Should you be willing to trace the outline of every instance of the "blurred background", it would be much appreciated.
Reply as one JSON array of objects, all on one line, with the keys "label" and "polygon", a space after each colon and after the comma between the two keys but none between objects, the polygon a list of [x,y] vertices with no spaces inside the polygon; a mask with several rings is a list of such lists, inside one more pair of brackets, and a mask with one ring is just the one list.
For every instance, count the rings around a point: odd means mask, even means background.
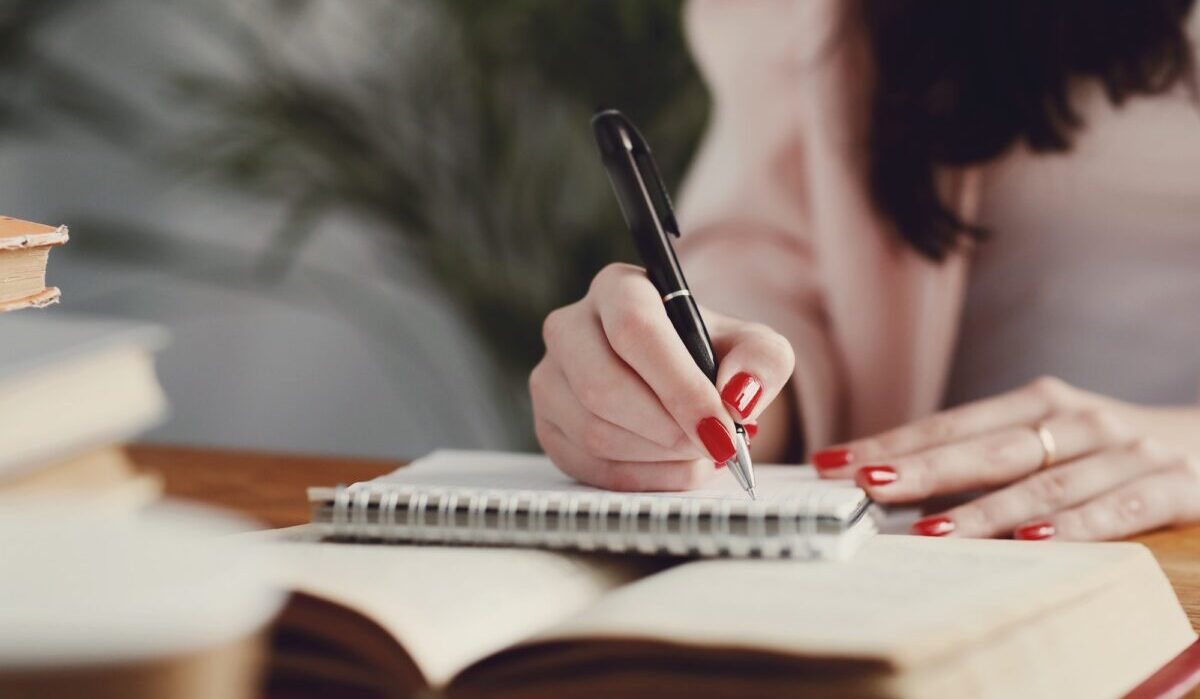
[{"label": "blurred background", "polygon": [[620,107],[638,123],[654,146],[668,187],[676,188],[705,123],[709,103],[682,39],[678,0],[258,0],[0,0],[0,214],[71,227],[72,242],[52,255],[47,282],[63,288],[63,305],[51,311],[115,316],[164,324],[174,337],[158,366],[175,414],[149,441],[367,456],[414,457],[440,446],[533,448],[525,379],[541,353],[540,322],[548,310],[581,297],[594,270],[611,261],[632,259],[624,227],[593,146],[587,119],[597,105]]}]

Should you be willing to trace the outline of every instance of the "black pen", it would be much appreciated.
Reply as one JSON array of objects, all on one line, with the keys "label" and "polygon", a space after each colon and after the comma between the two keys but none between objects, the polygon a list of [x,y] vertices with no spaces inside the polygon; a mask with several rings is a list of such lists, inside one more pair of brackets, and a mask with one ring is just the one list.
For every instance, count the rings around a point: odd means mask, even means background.
[{"label": "black pen", "polygon": [[[670,201],[648,146],[634,125],[617,110],[601,110],[594,115],[591,121],[597,143],[610,180],[648,276],[661,297],[673,326],[695,362],[715,386],[717,378],[717,363],[706,327],[687,284],[669,237],[681,235]],[[726,463],[741,486],[751,497],[755,498],[753,468],[749,453],[747,433],[743,425],[735,423],[735,455]]]}]

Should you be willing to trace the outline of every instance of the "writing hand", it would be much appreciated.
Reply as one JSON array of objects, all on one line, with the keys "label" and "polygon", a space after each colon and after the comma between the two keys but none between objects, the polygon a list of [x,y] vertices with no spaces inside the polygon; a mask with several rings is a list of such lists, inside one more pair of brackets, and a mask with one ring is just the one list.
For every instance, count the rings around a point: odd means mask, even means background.
[{"label": "writing hand", "polygon": [[[855,441],[812,455],[823,477],[853,477],[873,498],[882,503],[910,503],[941,495],[987,489],[996,489],[965,504],[924,519],[913,526],[916,534],[979,537],[1013,536],[1026,539],[1103,540],[1120,538],[1168,525],[1200,520],[1200,472],[1191,435],[1200,434],[1200,414],[1127,404],[1074,388],[1057,379],[1043,378],[1012,392],[958,407],[866,439]],[[1044,464],[1048,451],[1045,437],[1038,434],[1038,425],[1047,430],[1054,463]]]},{"label": "writing hand", "polygon": [[777,396],[792,372],[794,360],[790,344],[780,335],[762,325],[735,320],[706,309],[702,310],[719,363],[717,390],[691,358],[668,319],[657,292],[640,267],[614,263],[598,273],[584,299],[550,313],[543,326],[546,354],[531,374],[529,382],[539,443],[558,467],[582,482],[609,489],[626,491],[685,490],[696,486],[713,474],[715,460],[723,463],[733,455],[733,421],[753,424]]}]

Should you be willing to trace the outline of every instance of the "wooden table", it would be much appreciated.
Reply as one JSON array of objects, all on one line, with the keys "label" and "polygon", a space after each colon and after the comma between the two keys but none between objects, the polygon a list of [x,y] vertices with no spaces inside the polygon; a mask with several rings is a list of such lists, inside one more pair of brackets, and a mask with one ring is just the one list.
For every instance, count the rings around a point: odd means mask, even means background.
[{"label": "wooden table", "polygon": [[[328,486],[370,479],[389,472],[403,465],[403,461],[279,454],[161,446],[137,445],[129,448],[130,455],[139,466],[163,474],[167,495],[196,500],[240,511],[258,520],[266,527],[284,527],[308,522],[308,513],[305,490],[309,486]],[[1145,535],[1136,539],[1152,550],[1170,579],[1194,627],[1200,630],[1200,526]]]},{"label": "wooden table", "polygon": [[[143,468],[163,474],[167,495],[195,500],[239,511],[256,519],[266,527],[284,527],[308,522],[308,512],[305,490],[308,486],[329,486],[374,478],[402,466],[404,461],[260,453],[166,446],[134,445],[128,451],[133,461]],[[1150,534],[1134,539],[1149,547],[1168,576],[1194,628],[1200,631],[1200,530],[1197,526]],[[1200,691],[1193,691],[1188,697],[1200,699]]]}]

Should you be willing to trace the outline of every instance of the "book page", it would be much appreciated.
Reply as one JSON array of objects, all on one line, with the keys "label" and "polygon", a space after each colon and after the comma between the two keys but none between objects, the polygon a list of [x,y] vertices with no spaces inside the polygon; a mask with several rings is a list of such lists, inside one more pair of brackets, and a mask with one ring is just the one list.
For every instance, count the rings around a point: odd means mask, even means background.
[{"label": "book page", "polygon": [[376,545],[320,542],[311,527],[305,526],[250,535],[269,547],[267,554],[279,560],[283,585],[353,608],[385,628],[407,651],[432,687],[439,687],[462,668],[573,615],[618,586],[661,568],[665,563],[655,559],[575,555],[549,551],[472,547]]},{"label": "book page", "polygon": [[[543,493],[609,493],[577,482],[559,470],[545,455],[479,451],[441,450],[370,482],[374,485],[397,484],[473,490],[524,491]],[[853,482],[821,480],[812,466],[762,464],[755,466],[756,490],[759,503],[793,503],[811,507],[820,513],[846,517],[857,508],[866,496]],[[715,469],[713,475],[702,487],[685,492],[641,493],[636,495],[675,499],[723,499],[739,504],[750,503],[749,498],[730,474]]]},{"label": "book page", "polygon": [[984,636],[1105,585],[1137,564],[1155,566],[1149,552],[1135,544],[1088,544],[940,539],[900,536],[878,536],[866,543],[851,561],[838,564],[756,560],[709,560],[685,564],[617,590],[575,617],[538,636],[541,641],[559,641],[578,637],[655,640],[671,643],[744,648],[823,658],[879,659],[895,666],[914,664]]}]

